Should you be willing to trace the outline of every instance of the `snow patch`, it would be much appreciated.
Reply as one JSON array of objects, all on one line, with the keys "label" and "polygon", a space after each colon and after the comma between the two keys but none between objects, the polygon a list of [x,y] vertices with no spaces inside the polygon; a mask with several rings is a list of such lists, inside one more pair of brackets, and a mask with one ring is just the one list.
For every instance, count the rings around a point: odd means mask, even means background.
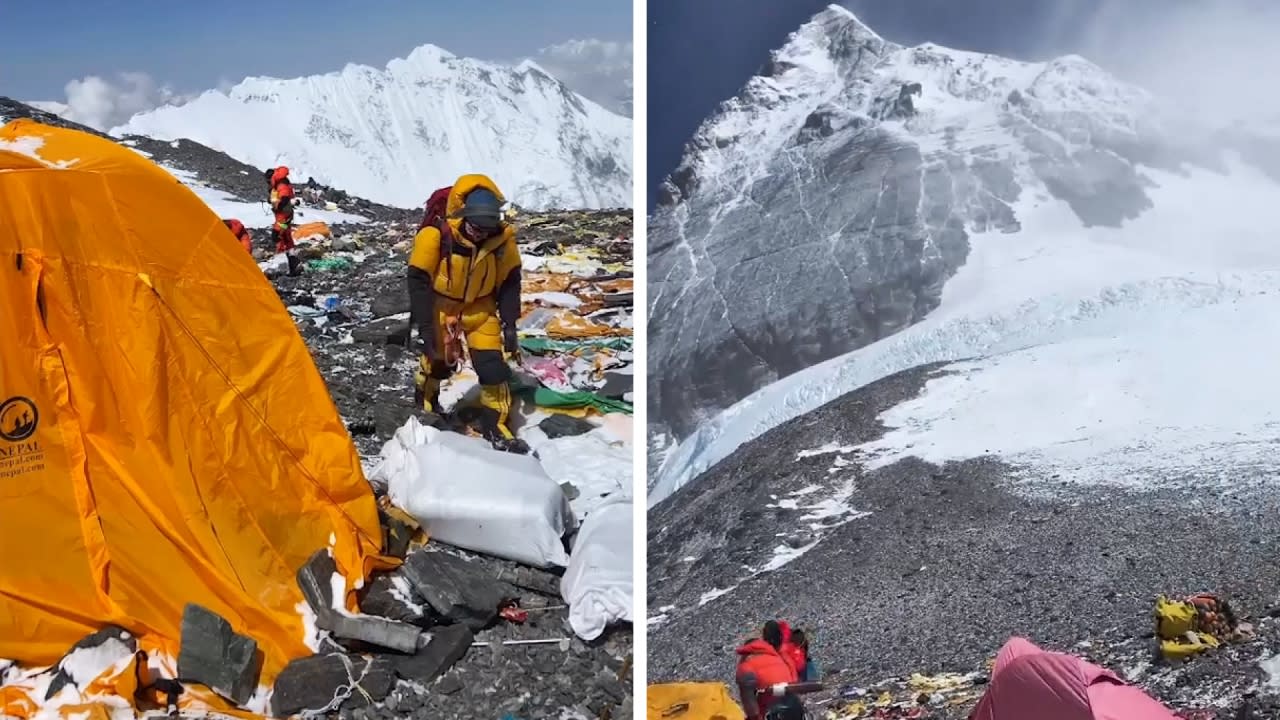
[{"label": "snow patch", "polygon": [[427,611],[425,606],[414,602],[412,598],[414,594],[412,587],[409,581],[406,577],[399,575],[392,575],[390,593],[395,598],[412,611],[419,616],[425,616]]},{"label": "snow patch", "polygon": [[[176,178],[203,200],[220,218],[237,218],[248,228],[269,228],[274,221],[272,213],[266,208],[265,203],[254,203],[241,201],[225,192],[208,186],[194,173],[166,165],[159,165]],[[361,223],[369,221],[362,216],[340,212],[307,208],[296,210],[297,224],[319,221],[329,224],[344,223]]]},{"label": "snow patch", "polygon": [[1267,676],[1265,683],[1265,687],[1273,692],[1280,691],[1280,653],[1269,657],[1265,657],[1258,663]]},{"label": "snow patch", "polygon": [[719,588],[703,593],[700,597],[698,605],[700,607],[704,606],[718,598],[724,596],[740,586],[736,584],[730,587],[721,589]]},{"label": "snow patch", "polygon": [[69,160],[51,161],[44,158],[38,152],[44,145],[44,138],[36,136],[24,136],[14,140],[0,140],[0,150],[21,154],[36,160],[49,167],[59,169],[67,169],[79,162],[78,158]]},{"label": "snow patch", "polygon": [[844,454],[851,452],[855,449],[853,446],[842,446],[837,443],[832,442],[816,448],[800,451],[797,455],[797,460],[827,454],[837,453]]}]

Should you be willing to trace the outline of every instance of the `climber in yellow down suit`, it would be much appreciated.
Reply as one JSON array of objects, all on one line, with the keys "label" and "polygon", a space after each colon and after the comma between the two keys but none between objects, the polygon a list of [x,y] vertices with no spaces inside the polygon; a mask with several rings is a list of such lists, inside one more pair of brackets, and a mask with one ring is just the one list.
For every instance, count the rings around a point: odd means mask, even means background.
[{"label": "climber in yellow down suit", "polygon": [[461,365],[463,336],[480,384],[481,424],[487,440],[504,449],[516,449],[524,444],[515,440],[507,424],[512,395],[508,384],[512,372],[503,353],[518,356],[517,324],[521,307],[521,259],[515,237],[515,228],[504,221],[502,207],[505,201],[495,183],[485,175],[471,174],[460,177],[449,190],[443,216],[434,219],[416,234],[407,272],[412,324],[418,328],[420,360],[415,379],[417,405],[426,412],[438,415],[440,385]]}]

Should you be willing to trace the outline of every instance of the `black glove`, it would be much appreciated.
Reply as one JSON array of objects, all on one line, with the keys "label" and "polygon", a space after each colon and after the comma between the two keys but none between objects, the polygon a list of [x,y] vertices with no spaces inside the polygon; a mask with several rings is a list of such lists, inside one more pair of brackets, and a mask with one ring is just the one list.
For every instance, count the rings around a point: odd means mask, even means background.
[{"label": "black glove", "polygon": [[515,356],[519,353],[519,344],[517,330],[514,326],[508,326],[503,329],[504,350],[510,355]]},{"label": "black glove", "polygon": [[429,363],[435,364],[439,359],[435,344],[426,332],[419,330],[418,336],[416,342],[416,347],[420,355],[428,360]]}]

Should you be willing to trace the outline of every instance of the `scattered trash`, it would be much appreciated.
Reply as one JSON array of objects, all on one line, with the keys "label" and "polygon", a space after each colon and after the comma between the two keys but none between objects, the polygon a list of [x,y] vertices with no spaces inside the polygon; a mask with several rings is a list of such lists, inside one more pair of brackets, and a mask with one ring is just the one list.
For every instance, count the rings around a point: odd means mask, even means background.
[{"label": "scattered trash", "polygon": [[1241,642],[1252,638],[1253,627],[1247,623],[1241,623],[1227,601],[1219,596],[1211,593],[1199,593],[1176,601],[1162,594],[1156,599],[1154,612],[1155,628],[1162,656],[1167,660],[1187,660],[1205,651],[1219,647],[1223,642]]},{"label": "scattered trash", "polygon": [[386,698],[396,681],[395,665],[390,658],[331,653],[308,656],[291,661],[275,680],[270,705],[273,717],[285,717],[301,713],[318,716],[370,706]]},{"label": "scattered trash", "polygon": [[590,422],[583,419],[561,414],[553,414],[541,421],[538,425],[548,437],[553,438],[580,435],[592,431],[596,426]]},{"label": "scattered trash", "polygon": [[372,480],[385,484],[392,501],[415,518],[432,537],[455,546],[540,567],[568,565],[569,558],[563,547],[562,537],[576,525],[571,507],[560,486],[549,477],[537,458],[495,450],[487,441],[422,425],[412,417],[383,448],[382,459],[371,475]]},{"label": "scattered trash", "polygon": [[569,565],[561,582],[562,594],[570,606],[569,621],[575,633],[584,640],[591,641],[600,636],[609,624],[619,621],[631,622],[633,607],[633,578],[632,567],[633,535],[631,531],[633,505],[631,497],[615,497],[595,508],[586,518],[576,537]]},{"label": "scattered trash", "polygon": [[323,257],[307,262],[306,266],[309,270],[318,272],[345,271],[349,270],[354,266],[350,259],[343,257]]}]

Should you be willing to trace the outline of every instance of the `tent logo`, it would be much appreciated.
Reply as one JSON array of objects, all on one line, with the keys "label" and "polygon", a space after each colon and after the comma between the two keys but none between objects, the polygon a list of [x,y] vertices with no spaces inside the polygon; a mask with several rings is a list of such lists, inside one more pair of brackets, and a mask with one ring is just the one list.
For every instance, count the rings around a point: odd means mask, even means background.
[{"label": "tent logo", "polygon": [[15,443],[27,440],[35,433],[39,422],[39,413],[34,403],[26,397],[14,396],[0,403],[0,439]]}]

